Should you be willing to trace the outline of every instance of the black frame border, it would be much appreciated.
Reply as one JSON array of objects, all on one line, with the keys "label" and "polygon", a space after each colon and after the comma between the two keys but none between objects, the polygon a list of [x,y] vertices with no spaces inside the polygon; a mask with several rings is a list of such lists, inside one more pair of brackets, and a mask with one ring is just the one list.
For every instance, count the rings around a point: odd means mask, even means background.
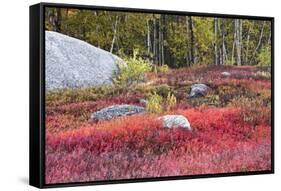
[{"label": "black frame border", "polygon": [[[29,111],[30,116],[29,145],[29,184],[36,187],[41,188],[67,187],[72,186],[100,185],[109,184],[132,183],[141,182],[156,181],[179,180],[199,178],[210,178],[219,177],[240,176],[251,175],[274,174],[275,163],[274,156],[274,115],[275,111],[274,106],[274,38],[274,17],[242,15],[222,14],[178,11],[134,8],[114,7],[87,5],[66,4],[54,3],[41,3],[30,6],[29,10],[30,14],[30,34],[29,39],[30,47],[30,82]],[[79,182],[48,184],[45,183],[45,31],[45,8],[48,7],[81,9],[108,11],[137,12],[140,13],[148,13],[193,16],[227,18],[232,18],[258,20],[271,21],[271,82],[271,124],[271,170],[257,171],[239,172],[208,174],[187,175],[179,176],[158,177],[131,179],[105,180],[101,181]]]}]

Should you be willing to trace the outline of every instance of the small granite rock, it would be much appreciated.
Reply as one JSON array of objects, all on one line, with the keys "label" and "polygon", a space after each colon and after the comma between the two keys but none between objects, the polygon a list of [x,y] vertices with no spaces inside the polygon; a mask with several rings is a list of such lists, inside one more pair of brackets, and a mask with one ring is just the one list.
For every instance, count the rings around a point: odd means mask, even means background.
[{"label": "small granite rock", "polygon": [[93,113],[92,114],[90,118],[94,121],[107,120],[118,117],[134,115],[134,114],[143,113],[145,112],[145,108],[143,107],[132,105],[124,104],[120,104],[122,105],[113,105],[102,109]]},{"label": "small granite rock", "polygon": [[232,75],[230,74],[232,73],[227,72],[223,72],[220,74],[227,77]]},{"label": "small granite rock", "polygon": [[167,128],[180,127],[185,128],[189,130],[192,130],[191,126],[189,122],[186,117],[185,117],[182,115],[166,115],[159,118],[159,119],[163,121],[163,127]]},{"label": "small granite rock", "polygon": [[210,88],[206,85],[204,84],[195,84],[191,86],[191,90],[189,96],[190,98],[204,96],[207,92],[209,89]]}]

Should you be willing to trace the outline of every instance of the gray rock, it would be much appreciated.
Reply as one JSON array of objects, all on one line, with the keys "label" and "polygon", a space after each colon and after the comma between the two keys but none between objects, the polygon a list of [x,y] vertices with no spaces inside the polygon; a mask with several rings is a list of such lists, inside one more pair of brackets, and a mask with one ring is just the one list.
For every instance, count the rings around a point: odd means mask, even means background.
[{"label": "gray rock", "polygon": [[145,108],[143,107],[132,105],[124,104],[120,104],[122,105],[113,105],[102,109],[96,112],[92,113],[91,117],[91,120],[96,121],[105,120],[109,120],[113,118],[125,116],[128,116],[145,112]]},{"label": "gray rock", "polygon": [[192,130],[191,126],[189,122],[186,117],[185,117],[182,115],[166,115],[159,118],[159,119],[163,121],[163,127],[168,128],[172,128],[176,127],[174,128],[180,127],[185,128],[189,130]]},{"label": "gray rock", "polygon": [[232,73],[227,72],[223,72],[220,74],[227,77],[232,75],[230,74]]},{"label": "gray rock", "polygon": [[118,64],[124,64],[124,62],[118,57],[104,50],[95,47],[81,40],[70,37],[56,32],[46,31],[45,34],[46,52],[45,50],[46,66],[46,89],[51,90],[64,88],[87,87],[92,86],[107,85],[112,84],[112,78],[114,73],[119,71]]},{"label": "gray rock", "polygon": [[210,88],[207,85],[203,84],[195,84],[191,86],[191,90],[189,96],[190,98],[204,96]]}]

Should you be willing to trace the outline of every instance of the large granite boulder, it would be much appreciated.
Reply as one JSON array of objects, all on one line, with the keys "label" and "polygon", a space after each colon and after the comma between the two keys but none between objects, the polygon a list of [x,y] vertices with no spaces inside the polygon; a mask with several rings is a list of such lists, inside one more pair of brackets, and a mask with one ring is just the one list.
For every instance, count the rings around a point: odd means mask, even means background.
[{"label": "large granite boulder", "polygon": [[64,35],[56,32],[46,31],[45,34],[45,39],[46,49],[45,53],[46,83],[46,89],[51,90],[65,88],[86,87],[112,84],[112,78],[113,74],[119,70],[118,64],[124,64],[124,62],[118,57],[106,51],[99,48],[95,47],[88,43],[81,40]]},{"label": "large granite boulder", "polygon": [[203,84],[194,84],[191,86],[191,90],[189,96],[191,98],[204,96],[208,91],[210,89],[207,85]]},{"label": "large granite boulder", "polygon": [[175,128],[180,127],[185,128],[189,130],[192,130],[191,126],[187,118],[182,115],[166,115],[159,118],[159,119],[163,121],[163,127],[168,128]]},{"label": "large granite boulder", "polygon": [[110,120],[111,119],[118,117],[134,115],[136,114],[143,113],[145,112],[145,108],[140,106],[130,105],[126,104],[122,104],[120,105],[115,105],[104,108],[96,112],[92,113],[91,117],[90,117],[92,121]]}]

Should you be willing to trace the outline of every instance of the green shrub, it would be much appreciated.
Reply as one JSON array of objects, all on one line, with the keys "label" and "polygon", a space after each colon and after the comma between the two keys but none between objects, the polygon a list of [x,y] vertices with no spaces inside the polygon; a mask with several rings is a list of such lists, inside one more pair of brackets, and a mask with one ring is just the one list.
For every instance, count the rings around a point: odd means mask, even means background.
[{"label": "green shrub", "polygon": [[163,97],[167,97],[170,91],[171,93],[172,90],[170,86],[166,84],[161,84],[163,85],[160,85],[155,88],[157,90],[155,90],[157,94],[161,95]]},{"label": "green shrub", "polygon": [[220,101],[220,96],[218,95],[210,94],[206,96],[206,98],[209,106],[210,105],[218,106],[222,103]]},{"label": "green shrub", "polygon": [[169,92],[166,100],[166,107],[167,111],[170,111],[171,108],[175,107],[177,102],[176,98],[173,94]]},{"label": "green shrub", "polygon": [[267,66],[271,65],[271,47],[269,46],[264,46],[266,47],[262,47],[259,54],[258,55],[258,59],[259,65],[263,66]]},{"label": "green shrub", "polygon": [[114,84],[123,87],[127,87],[133,84],[133,83],[137,83],[143,81],[145,81],[145,73],[150,72],[151,70],[151,65],[142,59],[137,57],[137,56],[136,52],[133,57],[134,58],[125,58],[126,65],[124,64],[123,64],[119,66],[120,68],[119,74],[116,75],[113,79]]},{"label": "green shrub", "polygon": [[166,73],[170,70],[169,69],[168,65],[163,65],[158,67],[158,71],[162,73]]},{"label": "green shrub", "polygon": [[170,111],[172,108],[176,106],[177,100],[175,96],[170,92],[168,93],[167,97],[163,97],[155,92],[149,96],[148,101],[146,105],[147,111],[151,113],[160,113],[164,111],[165,108],[167,110],[165,111]]},{"label": "green shrub", "polygon": [[271,78],[271,73],[269,72],[263,71],[259,71],[255,73],[255,76],[260,77],[267,78]]},{"label": "green shrub", "polygon": [[155,92],[148,98],[148,101],[146,105],[146,108],[148,112],[153,113],[161,113],[163,110],[163,98]]},{"label": "green shrub", "polygon": [[155,89],[155,87],[151,85],[144,83],[138,83],[140,84],[136,84],[131,87],[130,90],[135,92],[139,92],[146,95],[147,93],[147,95],[154,91]]}]

